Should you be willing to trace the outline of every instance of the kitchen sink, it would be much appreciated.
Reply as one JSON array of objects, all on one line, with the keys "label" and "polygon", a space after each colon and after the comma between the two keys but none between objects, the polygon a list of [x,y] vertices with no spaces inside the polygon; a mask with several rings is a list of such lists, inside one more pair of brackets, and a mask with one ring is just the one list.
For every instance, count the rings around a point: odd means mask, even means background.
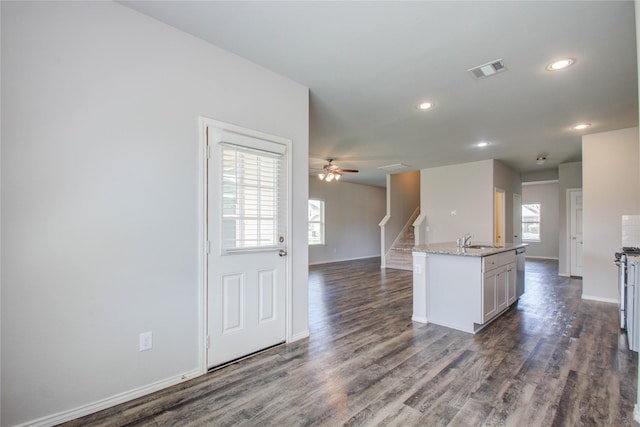
[{"label": "kitchen sink", "polygon": [[477,244],[475,245],[468,245],[464,246],[464,248],[473,249],[493,249],[501,247],[502,246],[489,245]]}]

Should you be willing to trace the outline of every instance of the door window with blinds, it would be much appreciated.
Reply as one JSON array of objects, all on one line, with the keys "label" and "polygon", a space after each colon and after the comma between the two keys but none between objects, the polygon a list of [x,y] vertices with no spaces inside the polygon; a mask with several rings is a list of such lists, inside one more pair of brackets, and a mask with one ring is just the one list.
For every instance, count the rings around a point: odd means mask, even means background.
[{"label": "door window with blinds", "polygon": [[278,249],[284,247],[284,235],[286,206],[283,206],[284,177],[282,164],[283,160],[283,153],[253,148],[224,142],[220,143],[221,155],[222,191],[222,253],[230,253],[248,251]]}]

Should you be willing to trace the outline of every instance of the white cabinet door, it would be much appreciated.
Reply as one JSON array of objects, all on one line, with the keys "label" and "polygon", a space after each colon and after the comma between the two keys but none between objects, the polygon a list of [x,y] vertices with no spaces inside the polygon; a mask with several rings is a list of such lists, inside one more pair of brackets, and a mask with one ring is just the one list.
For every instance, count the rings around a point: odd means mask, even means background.
[{"label": "white cabinet door", "polygon": [[517,273],[516,263],[512,263],[507,266],[508,284],[508,304],[511,305],[516,301],[518,297],[516,293],[516,289]]},{"label": "white cabinet door", "polygon": [[516,290],[516,283],[517,275],[515,257],[515,251],[510,251],[488,256],[483,258],[482,265],[484,270],[482,288],[482,303],[483,323],[486,323],[508,308],[517,299]]},{"label": "white cabinet door", "polygon": [[509,305],[517,299],[516,294],[516,272],[515,263],[511,263],[494,269],[487,272],[483,275],[483,319],[484,323],[490,320],[498,314],[507,309]]},{"label": "white cabinet door", "polygon": [[509,281],[507,269],[506,267],[502,267],[498,269],[496,276],[496,287],[497,307],[497,311],[500,312],[504,310],[508,307],[508,289]]},{"label": "white cabinet door", "polygon": [[498,312],[496,289],[497,275],[498,270],[496,269],[483,274],[483,290],[482,294],[483,312],[483,323],[487,322],[494,317]]}]

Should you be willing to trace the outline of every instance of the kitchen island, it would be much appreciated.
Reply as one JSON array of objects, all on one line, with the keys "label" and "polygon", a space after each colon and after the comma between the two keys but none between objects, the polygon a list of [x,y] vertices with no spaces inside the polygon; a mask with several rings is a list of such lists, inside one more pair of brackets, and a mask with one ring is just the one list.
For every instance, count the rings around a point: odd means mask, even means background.
[{"label": "kitchen island", "polygon": [[433,323],[471,333],[476,333],[509,308],[524,293],[524,286],[516,282],[523,280],[522,275],[518,278],[516,259],[516,250],[524,248],[527,244],[508,244],[498,247],[487,244],[477,244],[464,247],[457,247],[455,242],[416,246],[413,249],[413,313],[412,320],[424,323]]}]

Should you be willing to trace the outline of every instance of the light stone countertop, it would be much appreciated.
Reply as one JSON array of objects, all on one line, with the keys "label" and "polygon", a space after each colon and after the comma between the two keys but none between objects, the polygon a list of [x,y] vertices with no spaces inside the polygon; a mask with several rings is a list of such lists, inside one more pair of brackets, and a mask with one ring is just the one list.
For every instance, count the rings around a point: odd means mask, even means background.
[{"label": "light stone countertop", "polygon": [[[434,254],[466,256],[479,257],[483,257],[520,248],[528,245],[525,243],[508,243],[503,246],[494,248],[478,249],[459,247],[456,246],[456,242],[444,242],[425,245],[414,246],[412,249],[413,252],[421,252]],[[484,243],[472,242],[471,245],[481,245]],[[485,244],[488,246],[492,246],[492,244]]]}]

